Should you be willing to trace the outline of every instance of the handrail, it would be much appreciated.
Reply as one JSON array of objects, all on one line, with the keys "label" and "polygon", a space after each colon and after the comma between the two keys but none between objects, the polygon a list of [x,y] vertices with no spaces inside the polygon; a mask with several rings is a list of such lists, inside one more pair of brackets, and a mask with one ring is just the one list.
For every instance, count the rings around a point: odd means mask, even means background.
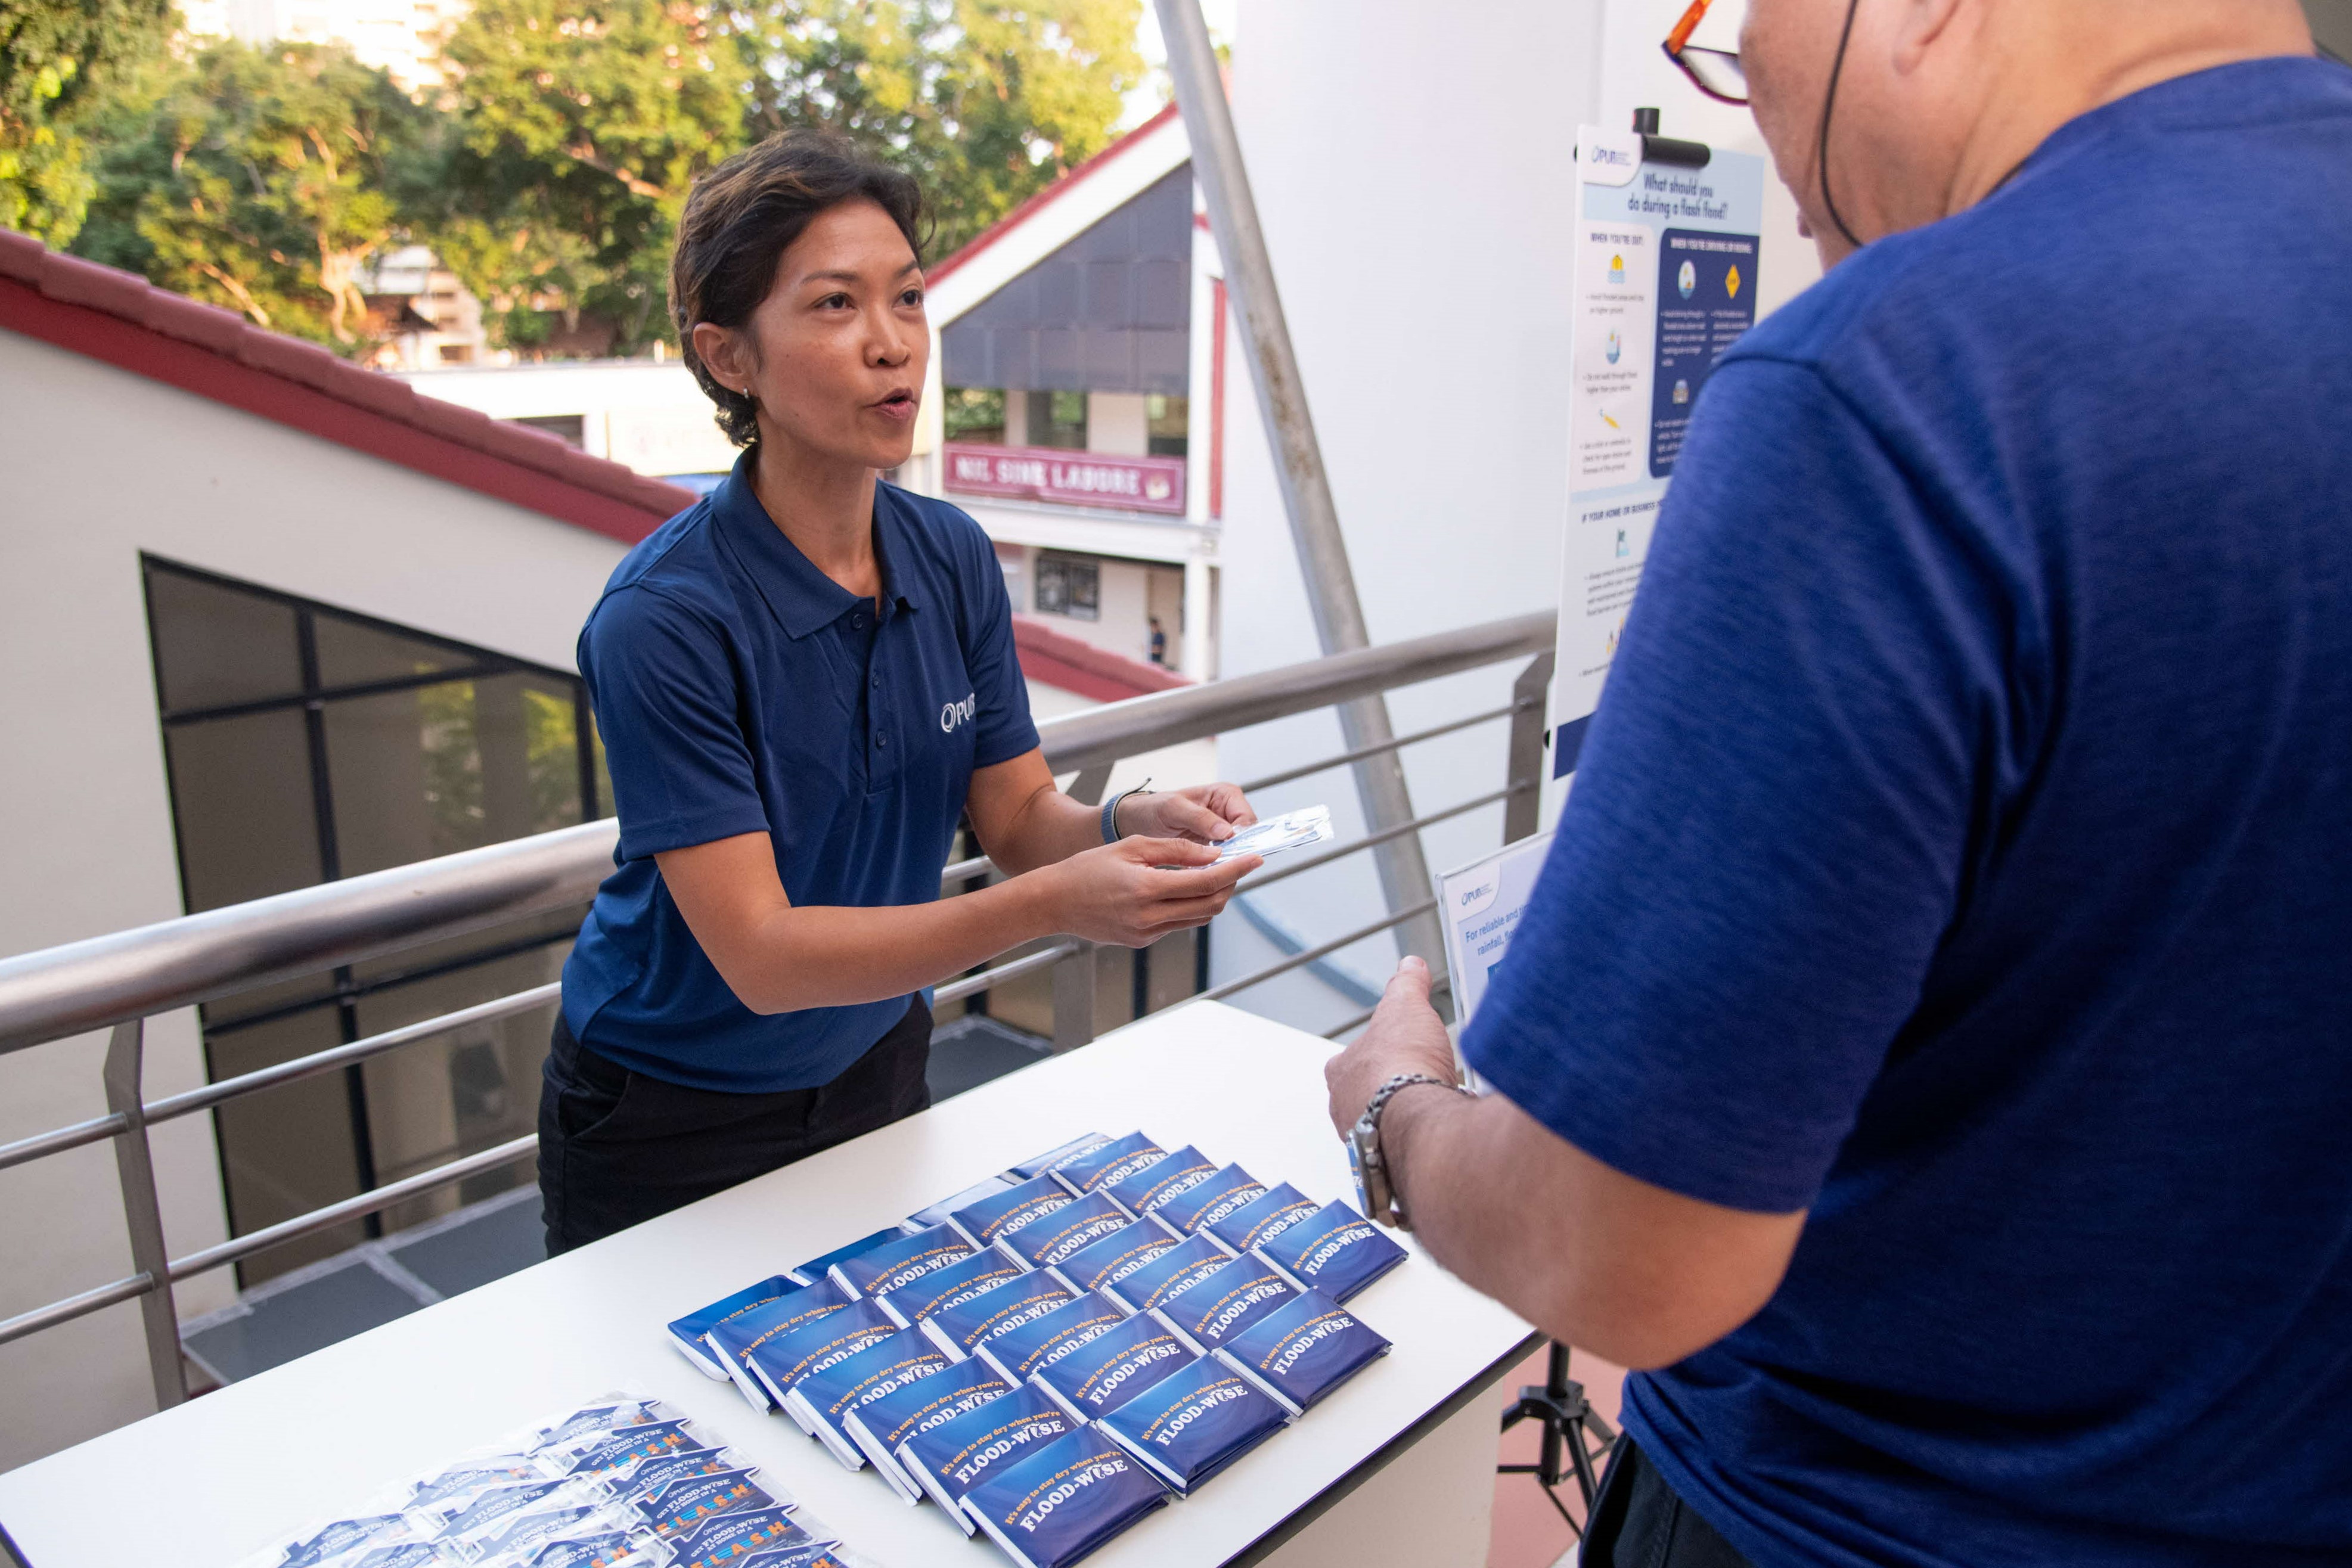
[{"label": "handrail", "polygon": [[[0,960],[0,1054],[467,933],[586,904],[609,869],[619,829],[608,819]],[[1556,630],[1553,613],[1534,613],[1132,699],[1043,722],[1038,727],[1048,765],[1059,773],[1295,714],[1549,648]]]}]

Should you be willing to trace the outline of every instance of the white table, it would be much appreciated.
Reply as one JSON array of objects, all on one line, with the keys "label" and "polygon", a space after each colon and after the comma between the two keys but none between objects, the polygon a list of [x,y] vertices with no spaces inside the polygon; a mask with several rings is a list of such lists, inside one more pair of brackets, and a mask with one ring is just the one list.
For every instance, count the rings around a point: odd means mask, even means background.
[{"label": "white table", "polygon": [[[689,1415],[817,1511],[849,1543],[886,1568],[936,1564],[998,1568],[1006,1560],[983,1540],[968,1542],[933,1506],[906,1507],[873,1472],[848,1473],[782,1416],[755,1414],[731,1385],[704,1378],[667,1343],[665,1322],[764,1275],[872,1230],[1013,1163],[1093,1130],[1118,1136],[1139,1126],[1167,1148],[1188,1144],[1323,1201],[1350,1197],[1346,1154],[1328,1126],[1320,1070],[1328,1042],[1218,1004],[1195,1003],[1165,1012],[843,1146],[0,1477],[0,1521],[33,1568],[111,1568],[132,1562],[219,1568],[315,1515],[352,1508],[378,1486],[609,1389],[656,1395]],[[1164,1509],[1099,1552],[1088,1568],[1172,1568],[1250,1563],[1474,1563],[1484,1561],[1500,1400],[1483,1396],[1535,1343],[1528,1325],[1416,1254],[1351,1303],[1396,1349],[1194,1497]]]}]

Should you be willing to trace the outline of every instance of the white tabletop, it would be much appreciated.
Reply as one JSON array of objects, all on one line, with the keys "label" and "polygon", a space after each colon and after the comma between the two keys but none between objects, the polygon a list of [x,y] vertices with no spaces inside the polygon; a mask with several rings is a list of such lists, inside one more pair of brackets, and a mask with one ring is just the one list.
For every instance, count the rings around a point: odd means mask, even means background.
[{"label": "white tabletop", "polygon": [[[141,1561],[218,1568],[318,1515],[349,1510],[379,1486],[610,1389],[660,1396],[745,1455],[884,1568],[1005,1562],[985,1540],[968,1542],[934,1506],[907,1507],[873,1471],[847,1472],[782,1416],[757,1415],[730,1385],[706,1379],[669,1346],[664,1323],[755,1280],[866,1233],[1019,1160],[1094,1130],[1117,1136],[1139,1127],[1168,1149],[1187,1144],[1322,1201],[1352,1200],[1345,1152],[1328,1125],[1320,1068],[1328,1042],[1219,1004],[1194,1002],[952,1099],[927,1113],[1,1477],[0,1521],[34,1568],[102,1568]],[[1391,1446],[1504,1371],[1529,1343],[1528,1325],[1416,1254],[1350,1303],[1396,1349],[1192,1498],[1158,1512],[1100,1552],[1088,1568],[1226,1564],[1359,1484]]]}]

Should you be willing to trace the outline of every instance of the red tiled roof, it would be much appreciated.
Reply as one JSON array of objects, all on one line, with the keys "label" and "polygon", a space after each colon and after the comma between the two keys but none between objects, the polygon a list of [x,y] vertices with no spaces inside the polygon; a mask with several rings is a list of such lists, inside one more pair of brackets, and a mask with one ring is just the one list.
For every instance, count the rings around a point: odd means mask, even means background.
[{"label": "red tiled roof", "polygon": [[931,287],[1036,215],[1041,210],[1070,191],[1141,138],[1179,115],[1177,104],[1171,102],[1156,114],[1019,204],[950,256],[926,270],[925,284]]},{"label": "red tiled roof", "polygon": [[0,328],[33,337],[554,518],[633,544],[696,498],[690,492],[580,451],[555,437],[416,392],[409,384],[346,361],[319,347],[253,327],[236,314],[158,288],[134,275],[51,251],[28,236],[0,229]]},{"label": "red tiled roof", "polygon": [[1057,631],[1035,617],[1016,613],[1013,617],[1017,654],[1024,675],[1044,685],[1099,701],[1110,702],[1192,685],[1190,679],[1167,668],[1111,653]]}]

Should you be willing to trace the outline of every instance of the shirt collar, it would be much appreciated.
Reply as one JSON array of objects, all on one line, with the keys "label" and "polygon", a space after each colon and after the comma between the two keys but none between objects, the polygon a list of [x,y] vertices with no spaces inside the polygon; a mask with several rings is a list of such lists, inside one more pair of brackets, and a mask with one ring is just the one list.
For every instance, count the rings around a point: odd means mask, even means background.
[{"label": "shirt collar", "polygon": [[[830,579],[775,525],[758,498],[751,476],[757,448],[743,452],[730,475],[710,494],[710,507],[720,530],[748,570],[759,593],[787,634],[796,641],[832,623],[866,601]],[[920,608],[907,564],[912,559],[912,544],[899,496],[890,486],[877,485],[875,507],[876,543],[886,611]]]}]

